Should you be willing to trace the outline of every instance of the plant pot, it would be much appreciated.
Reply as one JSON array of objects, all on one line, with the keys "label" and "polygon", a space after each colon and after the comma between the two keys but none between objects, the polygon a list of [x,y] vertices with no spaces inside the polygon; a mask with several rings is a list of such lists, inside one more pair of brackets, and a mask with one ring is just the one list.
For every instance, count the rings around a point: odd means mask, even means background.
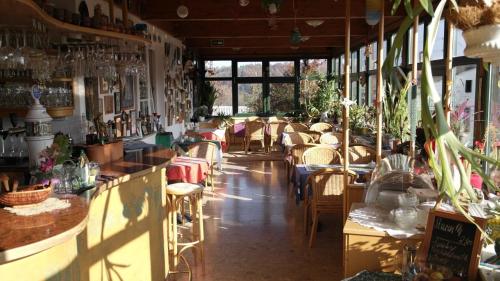
[{"label": "plant pot", "polygon": [[465,31],[463,32],[463,36],[465,41],[467,45],[464,51],[465,56],[470,57],[478,58],[482,58],[484,62],[489,62],[496,65],[500,64],[500,24],[495,24],[493,25],[487,25]]},{"label": "plant pot", "polygon": [[198,119],[199,122],[204,122],[205,121],[205,117],[203,116],[199,116]]}]

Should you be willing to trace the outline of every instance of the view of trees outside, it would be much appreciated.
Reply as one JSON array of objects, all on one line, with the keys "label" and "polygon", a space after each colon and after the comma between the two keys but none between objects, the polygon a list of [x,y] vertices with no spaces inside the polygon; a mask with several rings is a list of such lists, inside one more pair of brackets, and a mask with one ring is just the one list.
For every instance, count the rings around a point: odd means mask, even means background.
[{"label": "view of trees outside", "polygon": [[238,86],[238,113],[247,113],[251,112],[254,113],[262,112],[263,108],[263,103],[262,92],[263,88],[261,83],[239,83]]},{"label": "view of trees outside", "polygon": [[326,77],[327,73],[327,59],[306,59],[301,61],[300,70],[301,70],[300,93],[299,101],[301,108],[304,106],[306,98],[310,96],[315,93],[319,89],[317,81],[319,75]]},{"label": "view of trees outside", "polygon": [[232,62],[228,60],[229,61],[205,61],[205,77],[209,78],[213,78],[230,77],[232,76],[231,64]]},{"label": "view of trees outside", "polygon": [[238,77],[262,77],[262,62],[239,62],[237,63],[238,69]]},{"label": "view of trees outside", "polygon": [[269,76],[272,77],[293,77],[295,73],[294,68],[294,61],[273,61],[269,62]]},{"label": "view of trees outside", "polygon": [[270,83],[270,112],[288,112],[293,111],[295,106],[294,99],[294,95],[295,83]]},{"label": "view of trees outside", "polygon": [[219,94],[214,104],[213,111],[214,115],[222,114],[227,115],[232,115],[233,111],[232,110],[232,80],[220,80],[216,81],[210,81],[211,84],[218,90]]}]

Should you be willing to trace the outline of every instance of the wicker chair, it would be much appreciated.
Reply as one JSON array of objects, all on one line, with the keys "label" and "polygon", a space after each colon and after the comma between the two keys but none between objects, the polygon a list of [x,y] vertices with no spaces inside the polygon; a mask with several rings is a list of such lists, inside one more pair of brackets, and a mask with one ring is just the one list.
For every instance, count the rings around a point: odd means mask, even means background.
[{"label": "wicker chair", "polygon": [[306,150],[303,154],[302,158],[302,162],[307,165],[311,165],[334,164],[342,164],[342,158],[340,153],[333,148],[328,146],[315,146],[317,147],[312,147]]},{"label": "wicker chair", "polygon": [[262,148],[265,148],[265,125],[263,122],[257,121],[253,121],[249,122],[246,122],[245,128],[245,132],[244,145],[245,153],[248,153],[248,151],[250,147],[250,143],[253,141],[260,141],[261,143]]},{"label": "wicker chair", "polygon": [[322,134],[321,132],[308,130],[309,131],[302,132],[305,133],[311,136],[313,139],[315,143],[319,143],[320,137],[321,139]]},{"label": "wicker chair", "polygon": [[211,142],[199,142],[189,146],[188,151],[189,157],[200,158],[206,159],[209,164],[210,173],[205,180],[205,187],[207,187],[208,181],[208,177],[210,177],[211,190],[214,191],[214,181],[213,183],[214,175],[214,161],[216,156],[216,152],[218,148],[217,145]]},{"label": "wicker chair", "polygon": [[[316,144],[309,143],[307,144],[296,144],[291,148],[290,153],[289,161],[284,162],[286,163],[287,177],[288,183],[290,183],[291,178],[293,178],[295,171],[295,165],[302,164],[303,164],[303,153],[308,149],[317,146]],[[293,194],[292,189],[290,189],[290,194]]]},{"label": "wicker chair", "polygon": [[331,132],[333,127],[332,125],[324,122],[321,122],[310,125],[310,129],[311,131],[324,132]]},{"label": "wicker chair", "polygon": [[[308,183],[312,191],[312,195],[310,199],[305,195],[304,208],[304,228],[307,235],[308,231],[309,223],[309,218],[308,214],[310,208],[312,220],[312,226],[309,241],[309,246],[311,248],[316,238],[316,236],[319,214],[331,213],[335,214],[340,212],[343,217],[344,207],[344,171],[340,169],[321,169],[311,174],[308,178]],[[356,177],[356,174],[350,171],[348,173],[348,183],[353,184]]]},{"label": "wicker chair", "polygon": [[301,132],[308,131],[309,129],[307,126],[307,125],[300,123],[291,123],[287,125],[284,130],[286,132]]},{"label": "wicker chair", "polygon": [[287,123],[283,121],[276,121],[268,124],[269,126],[269,133],[270,133],[268,142],[268,146],[267,150],[270,151],[274,144],[274,142],[278,142],[279,139],[284,131],[284,129],[287,125]]},{"label": "wicker chair", "polygon": [[192,131],[187,131],[186,130],[185,135],[191,138],[196,138],[194,139],[201,140],[205,138],[200,134],[200,133]]},{"label": "wicker chair", "polygon": [[372,148],[367,146],[361,145],[354,145],[349,147],[349,163],[356,164],[367,164],[373,161],[374,163],[376,160],[376,151]]},{"label": "wicker chair", "polygon": [[314,143],[314,138],[309,135],[305,133],[299,132],[291,132],[286,134],[288,134],[289,141],[290,139],[291,144],[297,144]]},{"label": "wicker chair", "polygon": [[334,133],[329,132],[322,134],[322,135],[319,142],[322,144],[331,144],[329,145],[337,144],[341,144],[343,135],[338,133]]}]

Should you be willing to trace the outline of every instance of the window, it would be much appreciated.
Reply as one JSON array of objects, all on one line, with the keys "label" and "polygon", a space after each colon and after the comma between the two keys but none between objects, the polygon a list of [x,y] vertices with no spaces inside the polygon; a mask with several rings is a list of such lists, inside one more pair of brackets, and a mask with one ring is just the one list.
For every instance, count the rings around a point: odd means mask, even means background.
[{"label": "window", "polygon": [[341,73],[339,71],[338,69],[338,65],[339,59],[337,58],[333,58],[332,61],[332,75],[337,76]]},{"label": "window", "polygon": [[240,77],[262,77],[262,62],[238,62],[237,65],[237,76]]},{"label": "window", "polygon": [[370,45],[371,47],[369,51],[369,70],[375,70],[377,67],[377,42],[372,42]]},{"label": "window", "polygon": [[232,100],[232,80],[226,80],[224,81],[210,81],[211,84],[219,91],[219,95],[214,104],[213,111],[213,115],[217,115],[220,113],[227,115],[233,115]]},{"label": "window", "polygon": [[362,47],[361,47],[359,52],[360,54],[360,67],[359,65],[360,72],[364,72],[366,69],[366,47],[364,46]]},{"label": "window", "polygon": [[340,61],[340,72],[342,76],[344,73],[344,69],[345,61],[344,57],[346,56],[342,55],[341,54]]},{"label": "window", "polygon": [[377,86],[377,80],[376,75],[370,75],[369,78],[369,94],[368,105],[374,105],[376,100]]},{"label": "window", "polygon": [[461,142],[468,146],[473,146],[474,118],[475,112],[476,64],[472,65],[466,65],[454,67],[453,70],[455,74],[453,82],[453,93],[451,101],[452,115],[452,123],[457,124],[458,132],[459,130],[458,136]]},{"label": "window", "polygon": [[358,103],[357,90],[357,82],[354,78],[351,82],[351,91],[350,100],[355,101],[357,103]]},{"label": "window", "polygon": [[357,73],[358,71],[358,53],[359,52],[355,51],[351,53],[351,73]]},{"label": "window", "polygon": [[465,40],[464,39],[462,35],[463,31],[457,28],[454,28],[454,37],[453,56],[455,57],[464,56],[464,50],[466,46]]},{"label": "window", "polygon": [[270,112],[286,112],[293,111],[295,106],[294,99],[295,87],[295,83],[270,83]]},{"label": "window", "polygon": [[269,62],[269,76],[272,77],[293,77],[295,72],[294,63],[294,61],[273,61]]},{"label": "window", "polygon": [[215,78],[224,77],[231,77],[232,75],[232,62],[230,61],[205,61],[205,77],[209,78],[211,77]]},{"label": "window", "polygon": [[445,24],[444,20],[439,21],[438,29],[435,43],[431,56],[431,60],[438,60],[443,59],[444,55],[445,37]]},{"label": "window", "polygon": [[[417,56],[419,60],[418,62],[422,62],[425,39],[424,35],[425,29],[424,25],[423,23],[419,25],[418,30],[418,51]],[[413,64],[413,47],[412,49],[413,43],[413,28],[410,28],[408,32],[409,44],[408,43],[409,49],[409,64]]]},{"label": "window", "polygon": [[364,105],[366,105],[366,93],[367,87],[366,80],[364,74],[360,77],[359,82],[359,104]]},{"label": "window", "polygon": [[301,75],[305,73],[311,73],[316,72],[314,73],[322,74],[326,76],[327,72],[327,60],[325,59],[302,59],[300,65]]},{"label": "window", "polygon": [[239,83],[238,86],[238,113],[255,113],[262,112],[263,110],[262,83]]}]

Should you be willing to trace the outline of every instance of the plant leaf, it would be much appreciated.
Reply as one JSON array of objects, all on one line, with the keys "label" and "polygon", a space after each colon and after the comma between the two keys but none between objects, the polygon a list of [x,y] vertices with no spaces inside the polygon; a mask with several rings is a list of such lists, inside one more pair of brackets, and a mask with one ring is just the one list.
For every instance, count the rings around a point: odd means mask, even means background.
[{"label": "plant leaf", "polygon": [[[399,7],[401,2],[401,0],[394,0],[394,2],[391,9],[391,14],[394,15]],[[406,1],[408,0],[404,0]]]},{"label": "plant leaf", "polygon": [[412,20],[414,16],[413,12],[412,3],[411,5],[411,0],[405,0],[404,2],[404,6],[407,14]]},{"label": "plant leaf", "polygon": [[432,16],[434,15],[434,12],[432,4],[432,0],[419,0],[420,3],[427,13]]}]

